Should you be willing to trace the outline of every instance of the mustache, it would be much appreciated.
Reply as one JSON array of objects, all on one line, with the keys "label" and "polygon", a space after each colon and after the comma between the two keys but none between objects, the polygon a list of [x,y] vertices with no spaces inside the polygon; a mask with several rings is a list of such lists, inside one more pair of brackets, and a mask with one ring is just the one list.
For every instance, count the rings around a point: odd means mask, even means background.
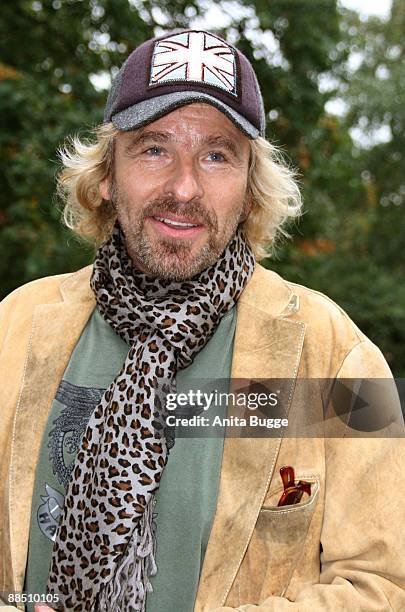
[{"label": "mustache", "polygon": [[163,216],[165,212],[179,215],[205,226],[215,231],[218,231],[218,221],[217,216],[214,211],[208,211],[200,202],[192,201],[180,203],[172,199],[164,198],[151,201],[145,206],[142,212],[142,217],[145,218],[151,216]]}]

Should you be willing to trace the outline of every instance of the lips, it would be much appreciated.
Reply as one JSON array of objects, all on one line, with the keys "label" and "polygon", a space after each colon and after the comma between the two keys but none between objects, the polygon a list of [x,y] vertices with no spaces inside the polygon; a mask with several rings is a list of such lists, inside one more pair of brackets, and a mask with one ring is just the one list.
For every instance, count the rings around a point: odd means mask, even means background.
[{"label": "lips", "polygon": [[159,234],[172,237],[173,238],[191,238],[202,232],[205,226],[195,219],[189,219],[187,217],[169,214],[165,214],[163,215],[155,215],[148,218],[155,229]]},{"label": "lips", "polygon": [[158,221],[167,225],[178,228],[185,228],[196,227],[201,226],[201,223],[193,219],[186,219],[188,218],[172,215],[155,215],[153,218]]}]

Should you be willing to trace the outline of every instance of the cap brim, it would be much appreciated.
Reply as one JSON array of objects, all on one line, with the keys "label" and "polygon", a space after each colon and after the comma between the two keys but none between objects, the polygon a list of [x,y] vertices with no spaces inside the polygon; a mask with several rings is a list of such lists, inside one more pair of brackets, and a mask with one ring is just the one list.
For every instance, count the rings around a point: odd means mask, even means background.
[{"label": "cap brim", "polygon": [[180,107],[188,104],[200,102],[210,104],[226,115],[245,135],[251,139],[256,139],[260,134],[259,130],[251,123],[235,110],[211,95],[199,92],[189,91],[182,91],[163,95],[142,101],[112,116],[111,120],[115,127],[121,131],[129,131],[143,126],[159,118]]}]

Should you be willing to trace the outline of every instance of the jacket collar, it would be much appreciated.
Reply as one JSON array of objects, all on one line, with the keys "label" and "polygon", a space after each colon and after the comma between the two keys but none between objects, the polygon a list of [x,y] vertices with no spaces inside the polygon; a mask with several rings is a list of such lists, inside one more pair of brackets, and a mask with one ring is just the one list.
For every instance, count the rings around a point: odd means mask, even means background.
[{"label": "jacket collar", "polygon": [[80,304],[92,302],[95,307],[95,299],[94,294],[90,286],[90,279],[92,271],[92,265],[89,265],[68,276],[60,285],[60,292],[64,303],[68,304],[71,303],[76,303]]},{"label": "jacket collar", "polygon": [[[24,376],[15,418],[11,456],[10,498],[11,548],[16,589],[21,591],[24,578],[36,460],[32,462],[33,468],[27,469],[26,457],[38,458],[42,435],[50,407],[73,350],[95,306],[95,299],[89,284],[91,269],[90,265],[61,282],[60,289],[62,301],[37,306],[35,310]],[[218,503],[198,591],[195,610],[201,612],[223,605],[251,536],[276,460],[280,443],[280,439],[225,439]],[[276,274],[265,270],[258,264],[238,303],[237,325],[232,366],[232,378],[295,378],[301,353],[304,330],[304,323],[289,321],[287,317],[298,308],[296,297],[286,283]]]}]

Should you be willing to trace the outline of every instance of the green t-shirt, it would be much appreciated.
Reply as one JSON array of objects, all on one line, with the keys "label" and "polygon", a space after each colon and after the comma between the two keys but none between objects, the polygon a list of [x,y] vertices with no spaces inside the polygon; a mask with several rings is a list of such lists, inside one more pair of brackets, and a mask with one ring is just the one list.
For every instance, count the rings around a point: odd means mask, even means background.
[{"label": "green t-shirt", "polygon": [[[95,309],[74,350],[53,402],[43,435],[37,467],[33,494],[28,559],[26,571],[25,592],[45,594],[52,548],[72,467],[87,422],[104,391],[115,377],[127,355],[128,346],[112,329]],[[154,591],[147,596],[147,612],[192,612],[201,570],[215,512],[223,447],[223,436],[207,434],[205,438],[192,438],[176,437],[162,476],[155,507],[157,574],[151,580]],[[236,317],[236,308],[232,308],[222,319],[214,335],[188,368],[178,371],[176,393],[185,392],[204,379],[204,391],[208,380],[212,380],[213,389],[217,379],[230,379]],[[224,407],[215,408],[217,414],[224,415]],[[34,603],[26,608],[33,612]]]}]

